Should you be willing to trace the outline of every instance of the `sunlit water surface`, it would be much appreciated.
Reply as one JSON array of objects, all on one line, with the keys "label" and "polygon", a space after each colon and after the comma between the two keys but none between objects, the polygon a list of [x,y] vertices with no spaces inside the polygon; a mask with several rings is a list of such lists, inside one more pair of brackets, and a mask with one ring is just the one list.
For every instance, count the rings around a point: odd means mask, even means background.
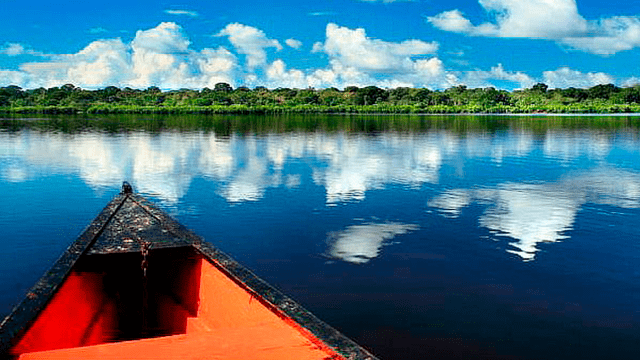
[{"label": "sunlit water surface", "polygon": [[640,119],[636,117],[454,117],[337,116],[237,117],[109,117],[97,119],[58,118],[0,121],[0,316],[4,316],[118,191],[123,180],[168,211],[174,217],[382,359],[453,358],[595,359],[637,357],[640,341]]}]

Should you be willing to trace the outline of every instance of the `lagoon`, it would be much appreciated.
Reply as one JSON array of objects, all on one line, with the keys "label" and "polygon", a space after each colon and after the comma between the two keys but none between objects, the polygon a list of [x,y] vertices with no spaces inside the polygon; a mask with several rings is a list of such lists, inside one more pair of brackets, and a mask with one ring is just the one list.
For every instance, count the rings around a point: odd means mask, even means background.
[{"label": "lagoon", "polygon": [[640,339],[640,228],[640,116],[374,116],[370,115],[208,116],[130,116],[12,118],[0,119],[0,317],[5,315],[127,181],[177,219],[317,315],[383,359],[490,357],[494,358],[553,359],[621,358],[634,356]]}]

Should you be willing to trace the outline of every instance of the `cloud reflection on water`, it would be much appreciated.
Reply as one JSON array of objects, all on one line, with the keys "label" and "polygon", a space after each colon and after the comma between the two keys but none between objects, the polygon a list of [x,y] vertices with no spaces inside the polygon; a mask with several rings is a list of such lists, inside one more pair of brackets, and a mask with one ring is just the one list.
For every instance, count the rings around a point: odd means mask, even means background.
[{"label": "cloud reflection on water", "polygon": [[397,223],[390,222],[388,223],[373,223],[349,226],[345,230],[328,234],[328,241],[330,245],[327,254],[329,257],[356,264],[363,264],[378,256],[382,247],[395,237],[420,229],[417,225]]},{"label": "cloud reflection on water", "polygon": [[599,205],[609,205],[624,208],[640,208],[640,174],[633,172],[605,167],[601,167],[579,174],[569,176],[556,183],[532,184],[505,183],[494,188],[477,189],[455,189],[446,191],[428,202],[427,206],[439,209],[444,217],[458,217],[463,209],[475,201],[488,205],[479,219],[479,224],[499,236],[505,236],[516,240],[508,242],[512,248],[505,251],[518,255],[524,261],[534,261],[540,243],[553,243],[569,238],[568,231],[572,230],[576,216],[581,207],[587,203]]},{"label": "cloud reflection on water", "polygon": [[[400,184],[408,188],[419,189],[425,184],[439,184],[445,166],[455,170],[455,175],[467,182],[482,181],[473,178],[473,171],[483,171],[486,166],[504,166],[505,162],[517,162],[535,152],[533,161],[545,161],[554,167],[578,158],[586,158],[594,164],[606,164],[606,157],[611,153],[613,138],[596,132],[548,131],[543,138],[535,138],[531,132],[515,131],[504,137],[471,132],[461,136],[446,130],[422,133],[384,132],[374,136],[344,132],[294,132],[279,134],[218,136],[214,133],[164,131],[160,133],[135,132],[113,135],[92,132],[69,134],[25,130],[17,134],[0,133],[0,179],[9,182],[23,182],[43,174],[62,174],[75,173],[92,188],[110,187],[128,179],[140,192],[152,194],[170,204],[178,202],[186,193],[194,177],[202,177],[216,180],[218,194],[231,203],[257,201],[263,198],[268,189],[283,186],[290,189],[305,186],[307,173],[292,164],[297,162],[310,169],[312,181],[325,190],[326,205],[363,201],[371,190],[384,188],[390,184]],[[457,188],[445,191],[428,202],[428,206],[438,209],[446,217],[459,217],[462,210],[477,201],[488,205],[479,219],[479,224],[495,234],[513,239],[509,251],[526,261],[534,260],[540,243],[561,241],[567,238],[580,208],[587,203],[633,208],[640,208],[640,175],[634,172],[599,165],[587,172],[570,174],[551,183],[526,183],[506,182],[482,189]],[[352,236],[366,230],[376,229],[384,234],[372,236],[372,241],[336,242],[337,252],[352,261],[360,254],[362,259],[374,257],[385,237],[397,234],[380,227],[345,229]],[[635,142],[626,143],[627,151],[633,151]],[[353,244],[360,244],[360,251],[349,251]],[[474,158],[481,161],[469,164]]]},{"label": "cloud reflection on water", "polygon": [[267,189],[283,185],[289,188],[299,187],[302,174],[285,172],[285,163],[300,159],[317,159],[311,165],[315,184],[325,187],[327,204],[363,200],[367,191],[384,187],[390,183],[400,183],[415,187],[426,182],[437,183],[442,157],[439,143],[442,139],[431,136],[400,136],[394,133],[384,134],[375,138],[345,134],[297,133],[282,135],[220,137],[213,133],[189,133],[165,132],[158,134],[139,132],[115,136],[93,133],[65,134],[24,131],[19,137],[0,134],[0,158],[5,164],[0,174],[5,181],[23,182],[39,171],[50,173],[75,173],[93,188],[108,187],[128,179],[141,192],[153,194],[169,203],[174,203],[184,196],[193,178],[200,176],[214,179],[221,184],[219,194],[230,202],[256,201],[262,198]]}]

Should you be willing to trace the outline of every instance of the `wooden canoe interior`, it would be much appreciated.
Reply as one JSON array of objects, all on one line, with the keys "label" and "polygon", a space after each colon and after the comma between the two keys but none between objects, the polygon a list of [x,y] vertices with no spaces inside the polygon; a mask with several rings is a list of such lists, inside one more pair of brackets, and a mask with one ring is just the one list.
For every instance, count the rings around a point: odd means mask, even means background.
[{"label": "wooden canoe interior", "polygon": [[146,280],[141,273],[141,253],[94,255],[81,257],[48,304],[11,349],[11,353],[21,359],[281,359],[345,359],[280,311],[266,302],[216,264],[191,247],[152,250],[148,258],[149,262]]}]

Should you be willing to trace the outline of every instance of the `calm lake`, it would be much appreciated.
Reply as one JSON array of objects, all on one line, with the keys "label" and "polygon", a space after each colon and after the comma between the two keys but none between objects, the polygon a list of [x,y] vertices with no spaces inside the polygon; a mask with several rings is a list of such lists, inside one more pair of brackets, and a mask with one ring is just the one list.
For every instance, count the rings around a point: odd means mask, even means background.
[{"label": "calm lake", "polygon": [[382,359],[457,358],[542,359],[636,358],[640,347],[640,116],[581,117],[491,116],[109,116],[94,118],[0,119],[0,318],[4,317],[119,190],[124,179],[175,218]]}]

